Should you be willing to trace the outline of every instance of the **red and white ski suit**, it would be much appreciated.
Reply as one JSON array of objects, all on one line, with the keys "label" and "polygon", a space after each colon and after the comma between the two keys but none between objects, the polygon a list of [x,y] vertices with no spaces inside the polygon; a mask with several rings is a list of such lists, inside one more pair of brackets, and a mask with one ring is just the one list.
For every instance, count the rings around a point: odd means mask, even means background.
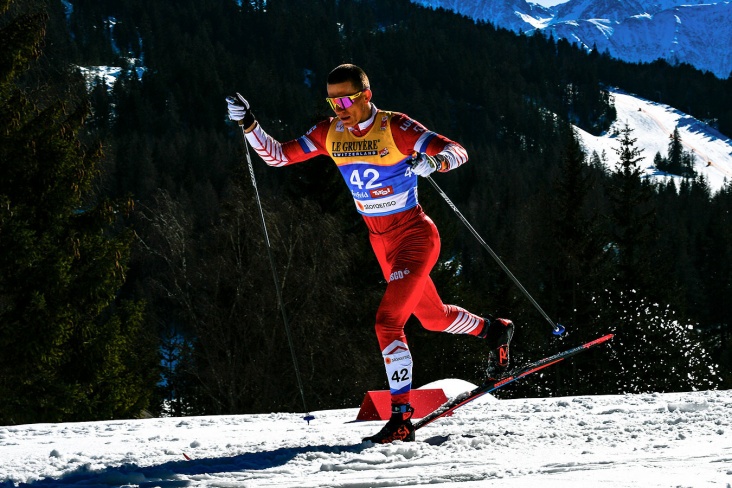
[{"label": "red and white ski suit", "polygon": [[380,111],[373,104],[371,117],[354,128],[345,128],[337,118],[321,121],[298,139],[281,143],[270,136],[258,125],[245,136],[253,148],[268,165],[278,167],[298,163],[319,155],[328,155],[333,159],[352,193],[357,210],[361,213],[369,231],[370,242],[388,284],[376,315],[376,332],[384,360],[393,404],[408,403],[412,382],[412,360],[403,327],[410,315],[414,314],[426,329],[441,332],[477,335],[482,331],[484,322],[482,318],[456,306],[443,304],[429,275],[439,256],[440,248],[439,234],[433,222],[423,211],[417,200],[417,176],[411,172],[410,160],[414,152],[445,156],[441,171],[449,171],[467,162],[467,154],[463,147],[447,138],[427,129],[423,125],[401,113]]}]

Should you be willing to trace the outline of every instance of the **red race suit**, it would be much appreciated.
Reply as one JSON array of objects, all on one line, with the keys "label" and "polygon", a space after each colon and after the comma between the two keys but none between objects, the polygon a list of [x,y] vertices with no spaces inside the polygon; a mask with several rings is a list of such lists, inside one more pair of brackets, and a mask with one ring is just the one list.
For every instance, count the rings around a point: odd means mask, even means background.
[{"label": "red race suit", "polygon": [[437,228],[418,203],[417,175],[413,174],[409,163],[414,152],[445,156],[440,171],[445,172],[462,165],[468,158],[464,148],[451,140],[427,129],[418,122],[401,113],[380,111],[373,104],[370,118],[353,128],[346,128],[337,118],[321,121],[298,139],[282,143],[269,136],[258,123],[246,136],[252,147],[268,165],[278,167],[298,163],[319,155],[328,155],[334,160],[352,194],[356,210],[361,213],[369,231],[370,242],[388,285],[377,312],[375,329],[382,353],[394,405],[408,403],[412,382],[412,360],[404,330],[407,319],[413,313],[426,329],[441,332],[477,335],[483,330],[484,319],[460,307],[443,304],[429,275],[439,257],[440,240]]}]

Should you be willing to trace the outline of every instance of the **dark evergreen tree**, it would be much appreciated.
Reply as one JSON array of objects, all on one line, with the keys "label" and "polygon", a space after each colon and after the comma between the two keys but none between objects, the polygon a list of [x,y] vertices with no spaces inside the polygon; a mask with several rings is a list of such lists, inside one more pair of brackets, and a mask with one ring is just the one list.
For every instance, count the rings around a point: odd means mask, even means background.
[{"label": "dark evergreen tree", "polygon": [[715,353],[715,358],[719,361],[725,380],[723,387],[729,388],[732,384],[732,301],[728,299],[732,294],[732,183],[728,182],[724,188],[712,197],[706,228],[703,232],[706,245],[701,255],[700,271],[705,278],[702,291],[707,299],[708,307],[705,311],[705,325],[702,329]]},{"label": "dark evergreen tree", "polygon": [[658,170],[663,171],[668,171],[668,165],[667,160],[659,153],[661,152],[657,152],[654,157],[654,165]]},{"label": "dark evergreen tree", "polygon": [[642,169],[639,164],[643,160],[642,151],[635,146],[637,139],[632,137],[633,129],[627,125],[620,131],[619,148],[615,149],[618,159],[615,170],[611,175],[607,192],[611,203],[610,212],[610,238],[609,249],[615,255],[617,270],[613,286],[624,291],[638,287],[645,287],[651,282],[649,265],[648,252],[652,252],[652,241],[655,237],[655,210],[652,198],[653,192],[650,181],[642,177]]},{"label": "dark evergreen tree", "polygon": [[[597,319],[597,290],[602,289],[606,275],[607,255],[603,251],[603,235],[596,195],[601,186],[596,183],[604,173],[586,164],[584,153],[573,130],[568,128],[563,152],[561,169],[554,183],[551,226],[549,233],[552,250],[547,267],[551,272],[549,283],[553,291],[549,301],[556,311],[563,314],[556,319],[568,326],[577,340],[590,340],[608,331],[610,325]],[[595,392],[601,389],[602,382],[594,365],[597,360],[596,353],[572,362],[572,369],[557,369],[549,389],[559,395],[575,392]]]},{"label": "dark evergreen tree", "polygon": [[[226,206],[220,222],[208,232],[197,237],[193,223],[180,204],[161,191],[155,210],[145,211],[145,264],[158,270],[148,286],[169,303],[171,314],[156,317],[168,331],[168,356],[180,360],[166,376],[173,413],[247,413],[281,409],[301,411],[302,406],[284,327],[280,313],[261,229],[252,195],[238,189]],[[339,381],[339,371],[333,371],[333,364],[341,364],[371,348],[372,328],[356,328],[355,316],[376,304],[366,295],[359,296],[360,306],[350,299],[348,263],[353,250],[340,241],[335,218],[321,215],[310,202],[281,199],[264,202],[268,230],[299,366],[307,385],[306,395],[310,405],[345,406],[360,399],[353,396],[354,384],[360,385],[360,392],[382,379],[378,354],[351,366],[351,376],[348,382]]]},{"label": "dark evergreen tree", "polygon": [[0,424],[98,419],[135,416],[147,406],[155,379],[155,342],[147,342],[142,329],[142,304],[115,300],[127,274],[127,261],[132,235],[120,220],[129,208],[94,195],[93,184],[98,175],[99,146],[84,150],[78,138],[88,112],[83,82],[71,71],[61,85],[50,84],[29,69],[33,60],[40,55],[47,17],[41,6],[30,2],[1,1],[0,42],[3,46],[0,57],[0,190],[0,350]]},{"label": "dark evergreen tree", "polygon": [[642,178],[639,163],[642,159],[641,152],[635,146],[636,139],[632,137],[632,129],[626,125],[620,135],[620,146],[616,151],[619,159],[608,189],[611,205],[611,247],[607,250],[615,255],[615,271],[609,276],[610,282],[608,288],[598,296],[599,308],[598,320],[614,325],[616,336],[614,340],[613,359],[608,364],[608,381],[615,382],[618,391],[625,392],[658,391],[677,391],[692,388],[713,388],[722,380],[711,356],[701,345],[699,336],[694,332],[695,324],[684,319],[673,306],[662,306],[654,300],[660,295],[659,289],[668,283],[658,284],[657,279],[665,275],[651,266],[658,261],[655,256],[657,235],[655,219],[656,211],[652,201],[654,193],[650,183]]},{"label": "dark evergreen tree", "polygon": [[667,167],[666,171],[686,177],[694,177],[693,162],[693,157],[684,150],[683,143],[677,126],[669,137],[668,156],[666,159]]},{"label": "dark evergreen tree", "polygon": [[688,178],[693,178],[697,175],[694,166],[694,156],[691,152],[684,150],[683,142],[677,126],[669,137],[668,154],[665,159],[658,152],[654,158],[654,164],[659,170]]},{"label": "dark evergreen tree", "polygon": [[677,127],[669,137],[668,154],[667,161],[668,167],[668,171],[677,174],[681,174],[682,168],[682,160],[684,152],[682,141]]},{"label": "dark evergreen tree", "polygon": [[[237,207],[236,172],[241,141],[237,127],[226,126],[224,96],[239,90],[251,101],[258,118],[269,133],[283,141],[300,135],[329,112],[323,100],[326,73],[340,62],[356,62],[370,73],[377,107],[402,111],[466,146],[471,161],[460,170],[436,176],[443,188],[554,318],[585,326],[585,315],[609,302],[603,291],[619,281],[620,241],[608,232],[596,255],[582,254],[547,238],[561,222],[563,202],[582,201],[581,211],[567,216],[578,229],[596,213],[607,213],[611,203],[605,192],[610,168],[606,154],[594,154],[573,185],[582,190],[591,174],[595,183],[576,200],[555,189],[554,180],[569,185],[572,177],[563,166],[571,160],[563,127],[568,120],[597,135],[615,118],[604,83],[682,108],[720,128],[730,127],[731,85],[682,66],[675,68],[662,61],[635,66],[540,34],[520,35],[440,10],[424,9],[407,0],[315,0],[304,10],[302,0],[242,2],[209,0],[142,2],[135,0],[77,0],[69,22],[69,54],[78,65],[114,64],[123,70],[112,91],[99,84],[93,91],[94,116],[86,130],[108,135],[106,162],[111,169],[102,189],[119,198],[131,194],[148,215],[165,215],[168,208],[157,195],[162,188],[186,223],[186,264],[203,273],[224,269],[208,252],[229,263],[234,261],[225,236],[242,236],[254,246],[259,225],[255,212]],[[170,271],[140,251],[132,264],[132,285],[124,290],[148,300],[148,327],[158,330],[170,356],[179,358],[166,386],[184,392],[188,406],[173,412],[220,412],[227,405],[250,410],[279,408],[266,379],[281,373],[261,366],[246,370],[261,377],[263,387],[235,379],[238,365],[222,357],[241,355],[241,343],[232,342],[231,352],[215,344],[222,337],[233,337],[247,326],[221,318],[225,309],[246,310],[253,321],[272,320],[273,336],[280,326],[271,303],[254,305],[221,293],[192,312],[154,286],[168,279]],[[705,215],[723,213],[723,206],[711,212],[688,180],[681,196],[669,184],[634,211],[657,207],[656,220],[670,223],[642,227],[634,256],[650,271],[636,282],[640,294],[678,306],[675,317],[709,313],[704,324],[723,322],[724,306],[712,303],[705,308],[698,299],[711,293],[689,293],[690,286],[706,291],[721,283],[726,275],[711,273],[711,238],[724,235],[724,229],[708,229]],[[358,310],[341,318],[330,317],[326,329],[339,320],[364,336],[360,354],[370,358],[373,316],[382,283],[359,216],[355,213],[332,162],[322,160],[280,170],[262,169],[259,183],[263,194],[287,207],[302,200],[325,220],[331,240],[347,243],[350,253],[338,266],[348,274],[339,289],[340,310]],[[476,310],[513,317],[520,325],[513,350],[517,361],[556,350],[556,343],[545,338],[533,309],[428,186],[422,189],[419,200],[441,229],[442,256],[433,276],[448,299]],[[364,383],[341,384],[337,399],[326,381],[311,384],[321,408],[363,395]],[[423,334],[410,322],[414,348],[448,358],[456,338]],[[210,298],[215,290],[232,290],[240,278],[228,268],[218,276],[198,276],[192,281]],[[442,361],[428,367],[419,353],[420,375],[465,375],[459,363]],[[334,282],[327,273],[307,284],[323,290],[311,298],[327,311]],[[253,262],[251,270],[234,267],[251,278],[262,272],[262,286],[251,288],[252,302],[269,288],[269,271]],[[551,394],[564,384],[543,384],[536,390],[529,381],[500,394]],[[615,260],[603,280],[575,273],[585,261],[594,274],[597,261]],[[225,391],[226,385],[271,396],[257,406]],[[360,371],[369,389],[383,386],[380,364]],[[560,378],[590,377],[606,364],[584,363]],[[289,350],[272,347],[272,361],[289,365]],[[136,56],[146,69],[139,80],[126,57]],[[224,378],[215,396],[202,387],[213,377]],[[145,243],[162,243],[142,225],[137,230]],[[572,236],[586,252],[594,232]],[[279,238],[284,242],[303,228],[283,226]],[[280,402],[283,408],[299,408],[297,394]],[[457,342],[465,358],[474,352],[467,343]],[[239,219],[244,232],[233,228],[232,215]],[[594,319],[597,324],[608,324],[605,316]],[[223,323],[236,329],[226,336]],[[303,218],[317,229],[321,222]],[[589,293],[574,300],[578,289]],[[319,357],[316,345],[307,350]],[[233,371],[220,373],[226,363]],[[288,221],[276,214],[274,222]],[[307,267],[292,267],[305,274]]]},{"label": "dark evergreen tree", "polygon": [[[573,128],[568,124],[561,127],[563,144],[557,158],[560,164],[550,170],[550,184],[543,188],[544,196],[532,200],[532,214],[522,226],[529,236],[516,247],[529,249],[520,263],[527,262],[519,276],[526,276],[525,283],[537,282],[528,288],[553,320],[566,326],[568,333],[560,338],[553,336],[539,314],[533,310],[521,321],[513,354],[526,360],[552,354],[568,336],[574,342],[594,338],[609,331],[609,325],[597,319],[596,290],[603,285],[605,255],[602,251],[604,243],[597,199],[602,195],[600,182],[604,174],[602,169],[587,164],[584,152]],[[591,354],[556,368],[546,375],[512,389],[518,396],[533,395],[564,395],[572,392],[589,394],[604,389],[604,380],[599,379],[598,356]]]}]

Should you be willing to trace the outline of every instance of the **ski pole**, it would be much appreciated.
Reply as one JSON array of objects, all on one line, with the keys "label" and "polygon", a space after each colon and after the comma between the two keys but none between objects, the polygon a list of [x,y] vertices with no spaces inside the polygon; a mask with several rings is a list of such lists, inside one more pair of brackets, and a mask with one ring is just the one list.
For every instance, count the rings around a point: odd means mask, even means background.
[{"label": "ski pole", "polygon": [[426,178],[443,198],[460,219],[476,238],[480,244],[484,247],[503,270],[511,279],[534,306],[552,326],[553,334],[559,336],[565,331],[565,327],[559,323],[555,323],[540,306],[529,293],[498,256],[472,226],[446,194],[436,183],[431,176],[427,176]]},{"label": "ski pole", "polygon": [[265,219],[250,155],[249,150],[249,145],[241,120],[239,122],[242,132],[244,143],[245,154],[259,210],[262,227],[276,291],[276,295],[284,324],[287,338],[292,358],[297,381],[303,405],[306,415],[304,418],[308,423],[315,418],[307,408],[302,380],[296,356],[290,328],[285,309],[277,272],[272,252]]}]

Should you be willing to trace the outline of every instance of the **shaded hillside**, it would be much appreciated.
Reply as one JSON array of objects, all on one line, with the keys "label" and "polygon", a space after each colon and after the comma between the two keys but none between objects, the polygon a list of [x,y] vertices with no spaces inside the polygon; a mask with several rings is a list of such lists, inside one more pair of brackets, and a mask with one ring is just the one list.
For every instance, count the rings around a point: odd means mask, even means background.
[{"label": "shaded hillside", "polygon": [[[453,173],[437,176],[441,185],[554,319],[570,325],[578,339],[613,330],[627,338],[609,364],[580,360],[569,378],[556,375],[516,389],[515,394],[551,394],[707,387],[723,381],[698,360],[684,355],[689,347],[710,341],[714,360],[729,361],[728,304],[714,298],[730,290],[730,188],[712,196],[702,181],[690,181],[680,188],[642,186],[613,153],[601,162],[579,152],[569,122],[597,135],[612,123],[615,113],[602,82],[642,77],[648,68],[625,64],[540,36],[524,37],[442,11],[425,10],[403,0],[297,2],[292,0],[238,3],[220,0],[166,2],[78,0],[69,9],[53,3],[48,53],[81,66],[119,66],[122,72],[111,91],[100,78],[91,88],[93,112],[85,136],[104,140],[104,174],[98,190],[112,197],[132,197],[136,203],[135,228],[138,237],[123,294],[146,302],[146,326],[159,334],[167,368],[161,395],[174,398],[174,413],[241,413],[301,408],[287,343],[279,316],[248,174],[242,170],[242,139],[238,128],[226,120],[225,96],[237,90],[247,97],[264,128],[282,140],[297,137],[328,113],[324,88],[327,72],[342,61],[360,64],[369,74],[377,107],[404,112],[466,146],[471,162]],[[384,284],[368,243],[366,231],[333,164],[324,159],[274,171],[255,158],[255,167],[309,403],[317,408],[351,405],[367,390],[386,386],[373,333],[373,318]],[[556,350],[540,317],[454,217],[440,197],[424,185],[419,199],[441,229],[442,259],[432,275],[445,300],[485,313],[507,315],[520,324],[514,350],[518,360]],[[478,382],[484,350],[466,338],[428,334],[412,321],[406,326],[422,381],[455,376]],[[638,235],[621,217],[623,208],[641,193],[648,202]],[[668,67],[668,84],[691,83],[691,90],[722,90],[722,81],[699,87],[697,73]],[[673,304],[672,310],[635,324],[625,315],[630,306],[648,310],[645,302]],[[626,366],[642,359],[647,336],[664,346],[642,373]],[[722,124],[724,103],[708,112]],[[627,263],[643,263],[636,273]]]}]

